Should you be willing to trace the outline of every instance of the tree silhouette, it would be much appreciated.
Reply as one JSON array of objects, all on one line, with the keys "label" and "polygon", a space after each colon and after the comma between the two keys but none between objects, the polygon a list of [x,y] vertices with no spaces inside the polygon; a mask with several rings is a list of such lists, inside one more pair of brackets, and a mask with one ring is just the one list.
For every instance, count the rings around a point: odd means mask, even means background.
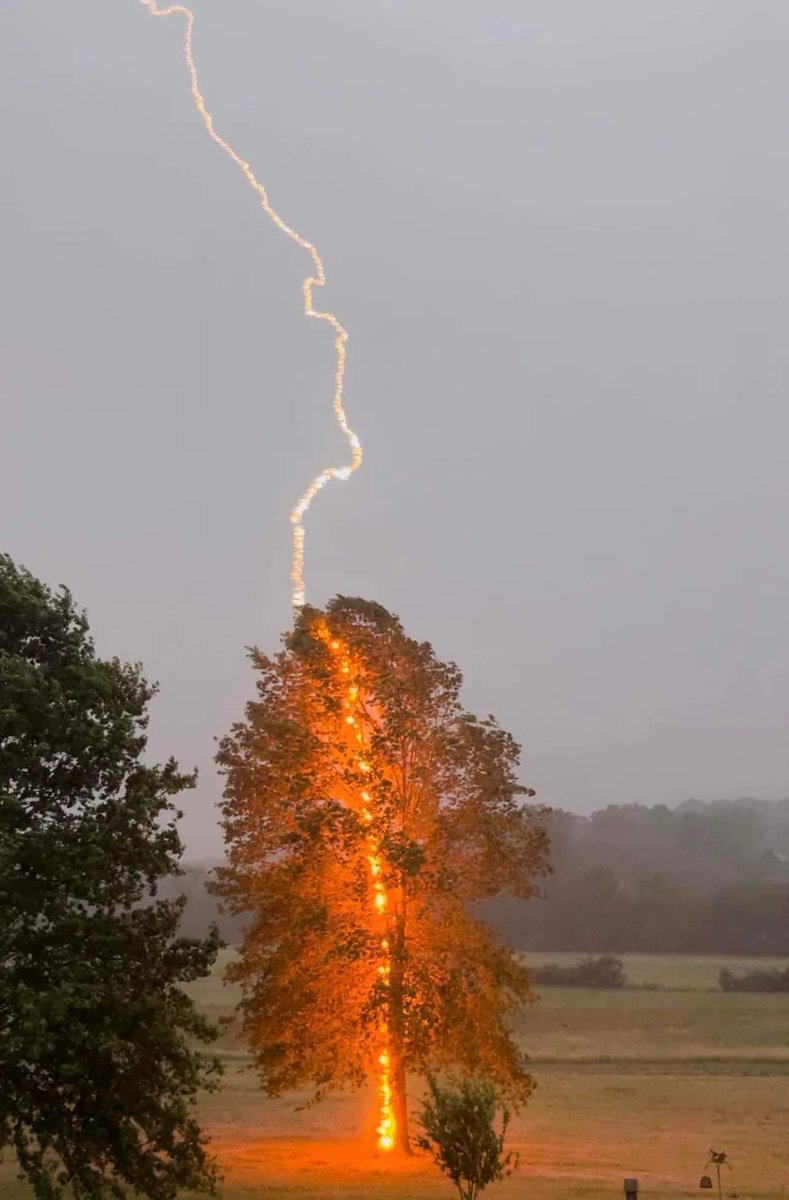
[{"label": "tree silhouette", "polygon": [[181,985],[209,972],[219,950],[217,935],[191,940],[177,935],[182,905],[177,899],[141,901],[155,896],[158,881],[177,872],[181,851],[174,798],[195,783],[171,760],[160,767],[144,761],[148,704],[154,693],[136,666],[97,658],[85,618],[65,589],[56,594],[4,555],[0,555],[0,1045],[0,1151],[10,1145],[39,1200],[55,1200],[64,1193],[86,1200],[131,1193],[155,1200],[172,1200],[180,1190],[214,1190],[216,1173],[193,1109],[199,1090],[216,1085],[219,1062],[199,1048],[213,1039],[216,1031],[197,1011]]}]

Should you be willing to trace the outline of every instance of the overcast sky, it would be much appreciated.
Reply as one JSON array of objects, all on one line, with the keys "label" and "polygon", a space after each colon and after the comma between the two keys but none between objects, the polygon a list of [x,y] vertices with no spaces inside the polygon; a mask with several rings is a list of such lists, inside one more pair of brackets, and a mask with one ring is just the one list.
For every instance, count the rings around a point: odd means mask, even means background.
[{"label": "overcast sky", "polygon": [[[274,205],[322,250],[331,284],[322,296],[350,329],[347,409],[367,452],[362,472],[320,496],[308,523],[307,591],[316,604],[338,592],[377,599],[464,670],[468,707],[495,714],[524,744],[523,776],[545,802],[585,812],[604,804],[789,793],[789,557],[786,546],[789,505],[789,4],[775,0],[195,0],[197,65],[218,126],[267,182]],[[218,850],[212,739],[239,717],[254,685],[243,647],[274,648],[290,617],[288,510],[318,467],[344,460],[344,444],[331,419],[331,331],[302,319],[300,289],[308,258],[267,223],[241,176],[208,139],[189,99],[178,17],[156,22],[136,0],[1,0],[0,503],[3,548],[53,585],[64,581],[88,609],[100,651],[140,660],[162,687],[152,715],[151,750],[202,770],[183,828],[193,857]]]}]

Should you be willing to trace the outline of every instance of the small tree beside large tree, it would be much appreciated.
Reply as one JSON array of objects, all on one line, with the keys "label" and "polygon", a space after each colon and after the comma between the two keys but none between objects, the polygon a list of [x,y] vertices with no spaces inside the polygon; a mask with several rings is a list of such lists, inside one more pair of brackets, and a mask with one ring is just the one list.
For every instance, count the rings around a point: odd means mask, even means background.
[{"label": "small tree beside large tree", "polygon": [[216,1174],[193,1109],[198,1089],[214,1084],[219,1065],[197,1047],[212,1040],[213,1030],[196,1011],[181,985],[207,973],[216,957],[218,940],[179,938],[180,902],[155,900],[157,880],[177,872],[181,851],[173,798],[195,782],[171,761],[162,767],[143,763],[147,708],[154,691],[136,667],[97,657],[84,616],[65,589],[55,594],[6,556],[0,556],[0,1150],[9,1145],[40,1200],[53,1200],[68,1188],[79,1200],[124,1196],[124,1188],[153,1200],[171,1200],[181,1188],[213,1190]]},{"label": "small tree beside large tree", "polygon": [[485,1079],[462,1079],[454,1086],[441,1086],[432,1076],[428,1081],[428,1090],[419,1115],[422,1132],[418,1144],[430,1153],[439,1168],[454,1184],[460,1200],[476,1200],[484,1189],[511,1174],[518,1164],[519,1155],[504,1148],[510,1119],[510,1112],[500,1103],[493,1085]]},{"label": "small tree beside large tree", "polygon": [[519,746],[491,717],[479,721],[460,706],[461,675],[456,666],[439,661],[430,645],[407,637],[398,619],[374,602],[338,597],[324,611],[304,608],[276,658],[252,651],[258,696],[221,745],[217,760],[226,776],[224,822],[229,861],[218,887],[231,911],[251,914],[232,978],[242,983],[244,1024],[264,1088],[272,1095],[311,1084],[318,1094],[376,1075],[393,1119],[380,1144],[409,1149],[407,1077],[456,1068],[468,1075],[485,1075],[515,1104],[525,1101],[533,1085],[511,1031],[510,1019],[532,996],[527,971],[475,913],[478,903],[504,893],[528,899],[536,890],[535,879],[547,871],[548,842],[540,810],[521,801],[532,793],[517,781]]}]

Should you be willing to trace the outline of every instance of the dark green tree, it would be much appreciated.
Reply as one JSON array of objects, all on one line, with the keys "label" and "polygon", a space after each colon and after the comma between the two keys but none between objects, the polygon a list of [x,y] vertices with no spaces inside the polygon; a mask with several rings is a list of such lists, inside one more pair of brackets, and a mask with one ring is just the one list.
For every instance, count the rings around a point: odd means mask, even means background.
[{"label": "dark green tree", "polygon": [[177,936],[181,902],[155,900],[158,880],[177,871],[182,850],[173,798],[195,782],[171,760],[164,766],[143,765],[148,704],[154,693],[137,667],[97,658],[86,620],[66,590],[54,593],[9,558],[0,555],[0,1147],[13,1147],[21,1170],[42,1200],[53,1200],[68,1186],[78,1199],[125,1195],[125,1187],[154,1200],[169,1200],[181,1188],[213,1190],[216,1173],[192,1107],[199,1088],[215,1084],[219,1064],[196,1047],[211,1041],[214,1032],[196,1011],[181,985],[209,972],[218,948],[218,938],[187,939]]}]

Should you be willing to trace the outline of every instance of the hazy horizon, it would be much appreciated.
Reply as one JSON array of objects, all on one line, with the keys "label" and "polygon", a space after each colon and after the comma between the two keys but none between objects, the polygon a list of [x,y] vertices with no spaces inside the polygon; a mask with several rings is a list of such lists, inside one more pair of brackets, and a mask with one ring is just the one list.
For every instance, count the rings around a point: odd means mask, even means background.
[{"label": "hazy horizon", "polygon": [[[786,335],[789,184],[787,153],[789,7],[773,0],[745,9],[733,0],[566,0],[285,0],[217,6],[198,0],[195,51],[206,98],[221,131],[253,165],[282,214],[321,248],[330,282],[321,297],[350,329],[347,412],[366,449],[361,472],[319,496],[307,526],[307,598],[319,605],[336,593],[377,599],[464,671],[467,707],[496,715],[524,746],[522,775],[545,803],[585,813],[613,802],[665,803],[744,796],[774,800],[788,795],[789,648],[784,634],[789,588],[784,529],[789,497]],[[212,741],[241,716],[255,684],[243,647],[273,649],[290,619],[288,511],[317,469],[346,455],[331,418],[331,337],[300,314],[306,256],[267,223],[240,175],[210,142],[193,108],[181,55],[182,21],[152,19],[137,0],[87,0],[80,6],[10,0],[0,12],[0,91],[4,120],[1,345],[5,419],[0,475],[4,549],[53,586],[64,582],[88,611],[99,652],[140,661],[162,689],[152,708],[150,753],[200,767],[199,790],[184,798],[188,858],[202,860],[219,851]]]}]

